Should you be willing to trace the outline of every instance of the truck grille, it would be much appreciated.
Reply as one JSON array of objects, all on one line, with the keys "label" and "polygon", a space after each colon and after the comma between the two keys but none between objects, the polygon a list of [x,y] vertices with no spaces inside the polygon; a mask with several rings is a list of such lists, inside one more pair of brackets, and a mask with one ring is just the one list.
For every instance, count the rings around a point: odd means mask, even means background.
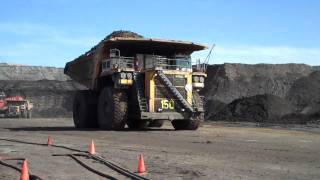
[{"label": "truck grille", "polygon": [[[162,86],[158,85],[160,86],[155,86],[155,98],[161,98],[174,99],[174,97],[168,90],[165,86]],[[177,89],[184,98],[187,98],[187,94],[185,88],[183,87],[176,87]]]},{"label": "truck grille", "polygon": [[[168,78],[177,89],[184,98],[187,98],[187,93],[185,89],[185,86],[187,82],[186,78],[182,77],[178,75],[166,75]],[[162,82],[157,78],[155,78],[155,98],[161,98],[174,99],[174,96],[168,90]]]},{"label": "truck grille", "polygon": [[[185,86],[187,82],[185,77],[182,76],[184,75],[170,75],[166,74],[167,78],[170,80],[173,85],[177,87],[179,86],[183,86],[183,87]],[[156,85],[160,85],[162,84],[158,78],[155,79],[155,83]]]}]

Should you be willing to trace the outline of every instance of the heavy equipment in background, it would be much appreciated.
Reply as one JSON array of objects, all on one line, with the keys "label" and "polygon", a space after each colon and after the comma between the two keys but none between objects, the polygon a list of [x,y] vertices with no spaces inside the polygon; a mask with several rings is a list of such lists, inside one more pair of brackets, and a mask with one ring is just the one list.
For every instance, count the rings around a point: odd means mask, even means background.
[{"label": "heavy equipment in background", "polygon": [[169,120],[176,130],[196,130],[199,126],[204,117],[203,97],[198,94],[199,90],[204,87],[206,73],[192,68],[191,55],[194,51],[204,50],[208,47],[190,42],[169,40],[151,39],[144,38],[138,34],[126,31],[115,31],[86,53],[66,64],[64,72],[74,80],[86,86],[89,90],[82,90],[77,92],[74,99],[73,108],[73,116],[75,127],[82,128],[98,127],[107,130],[122,130],[127,123],[129,128],[138,129],[149,127],[161,127],[164,120]]},{"label": "heavy equipment in background", "polygon": [[6,96],[5,92],[1,91],[0,92],[0,116],[5,117],[25,118],[31,118],[33,105],[30,101],[21,96]]}]

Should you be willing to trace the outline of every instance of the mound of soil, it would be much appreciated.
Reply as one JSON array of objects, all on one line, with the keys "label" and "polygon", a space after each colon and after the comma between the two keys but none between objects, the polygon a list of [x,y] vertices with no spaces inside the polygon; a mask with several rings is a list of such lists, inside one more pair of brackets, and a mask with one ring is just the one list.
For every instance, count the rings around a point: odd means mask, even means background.
[{"label": "mound of soil", "polygon": [[208,78],[206,78],[205,87],[202,93],[205,94],[208,100],[218,100],[227,104],[238,98],[254,96],[260,94],[269,94],[278,96],[282,98],[286,97],[287,93],[295,81],[300,78],[308,75],[313,71],[311,66],[300,64],[277,64],[279,65],[265,64],[250,65],[244,64],[224,64],[220,65],[209,65],[207,69]]},{"label": "mound of soil", "polygon": [[314,120],[319,119],[320,110],[319,106],[320,98],[320,72],[315,70],[315,68],[304,64],[292,64],[274,65],[260,64],[256,65],[234,64],[217,65],[209,66],[207,70],[208,76],[205,89],[202,92],[207,99],[206,108],[206,119],[211,120],[246,121],[265,122],[294,123],[303,123]]},{"label": "mound of soil", "polygon": [[293,112],[290,102],[284,100],[284,99],[274,95],[265,94],[263,95],[259,95],[237,99],[229,104],[222,110],[214,116],[214,119],[234,121],[238,121],[267,122],[265,121],[272,122],[281,122],[282,116],[289,114]]},{"label": "mound of soil", "polygon": [[103,42],[108,40],[112,38],[120,37],[129,38],[143,38],[143,36],[134,32],[122,30],[118,30],[120,31],[114,31],[108,35],[95,46],[93,47],[88,51],[84,54],[78,57],[86,56],[86,55],[94,52]]},{"label": "mound of soil", "polygon": [[[215,115],[219,112],[226,108],[228,104],[227,104],[215,99],[209,99],[211,100],[206,100],[205,105],[205,119],[212,120],[216,120]],[[205,97],[207,98],[206,95]]]},{"label": "mound of soil", "polygon": [[4,64],[0,64],[0,80],[19,80],[30,81],[47,80],[66,81],[71,79],[69,77],[64,75],[63,73],[63,69],[59,68],[49,67],[34,66],[14,65],[10,65],[3,63]]},{"label": "mound of soil", "polygon": [[107,36],[106,36],[104,40],[106,40],[117,37],[133,38],[143,38],[143,36],[138,34],[134,32],[122,30],[118,30],[120,31],[114,31],[110,34]]},{"label": "mound of soil", "polygon": [[316,71],[307,76],[308,77],[303,77],[295,81],[295,82],[289,91],[286,97],[287,100],[290,101],[295,108],[294,111],[296,113],[300,113],[304,115],[310,116],[311,119],[320,119],[320,71]]}]

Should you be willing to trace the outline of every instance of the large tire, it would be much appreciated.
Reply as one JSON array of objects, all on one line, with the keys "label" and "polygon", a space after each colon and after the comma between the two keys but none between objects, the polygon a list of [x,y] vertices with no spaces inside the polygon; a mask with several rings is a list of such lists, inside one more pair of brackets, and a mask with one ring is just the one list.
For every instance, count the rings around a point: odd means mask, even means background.
[{"label": "large tire", "polygon": [[176,131],[177,130],[194,130],[198,129],[199,126],[201,122],[200,120],[174,120],[173,119],[172,124]]},{"label": "large tire", "polygon": [[150,122],[149,127],[162,127],[163,123],[164,125],[164,120],[154,120]]},{"label": "large tire", "polygon": [[[204,120],[204,112],[200,111],[196,116],[191,119],[181,120],[174,120],[173,119],[172,124],[176,131],[177,130],[196,130]],[[195,100],[195,106],[199,109],[203,110],[203,101],[200,96],[198,92],[194,91],[193,92],[193,97]]]},{"label": "large tire", "polygon": [[97,108],[98,94],[96,92],[89,90],[88,89],[87,99],[89,106],[89,110],[88,108],[89,114],[89,119],[87,119],[87,127],[90,128],[98,128],[98,123],[97,112]]},{"label": "large tire", "polygon": [[93,128],[97,127],[96,105],[95,101],[95,95],[92,91],[86,90],[82,91],[78,91],[75,95],[73,106],[73,115],[74,123],[76,128]]},{"label": "large tire", "polygon": [[125,91],[123,90],[114,89],[113,87],[105,87],[101,92],[99,97],[98,106],[98,123],[100,128],[107,130],[120,130],[124,129],[127,119],[127,95]]},{"label": "large tire", "polygon": [[138,129],[136,130],[142,129],[146,129],[148,127],[149,123],[148,121],[137,119],[128,119],[127,124],[130,129]]}]

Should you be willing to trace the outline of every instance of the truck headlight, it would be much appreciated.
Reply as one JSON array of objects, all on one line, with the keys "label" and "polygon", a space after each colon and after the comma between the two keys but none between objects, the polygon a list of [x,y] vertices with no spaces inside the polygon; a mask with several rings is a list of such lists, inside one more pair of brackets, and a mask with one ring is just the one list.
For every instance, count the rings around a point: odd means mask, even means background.
[{"label": "truck headlight", "polygon": [[203,76],[202,75],[199,79],[200,83],[204,83],[204,79],[205,80]]},{"label": "truck headlight", "polygon": [[197,76],[193,76],[193,81],[197,83],[198,81],[199,83],[199,77]]},{"label": "truck headlight", "polygon": [[120,78],[122,79],[126,79],[126,73],[122,72],[120,74]]},{"label": "truck headlight", "polygon": [[131,80],[132,78],[132,73],[126,73],[126,75],[127,79]]}]

